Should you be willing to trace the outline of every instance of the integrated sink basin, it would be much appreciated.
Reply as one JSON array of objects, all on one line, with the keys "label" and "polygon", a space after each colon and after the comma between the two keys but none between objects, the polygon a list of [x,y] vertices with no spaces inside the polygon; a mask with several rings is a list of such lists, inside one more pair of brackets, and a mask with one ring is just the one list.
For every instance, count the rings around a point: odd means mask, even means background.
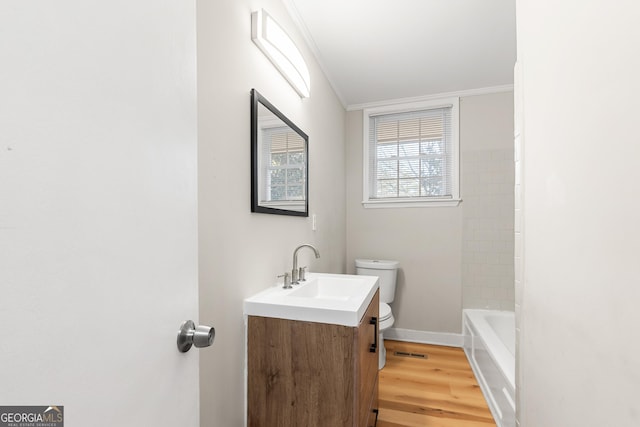
[{"label": "integrated sink basin", "polygon": [[378,277],[371,276],[314,273],[308,273],[306,281],[296,285],[291,289],[283,289],[281,284],[269,288],[251,297],[244,300],[244,315],[259,316],[324,323],[337,324],[347,326],[358,326],[359,321],[365,312],[378,287]]},{"label": "integrated sink basin", "polygon": [[370,289],[370,285],[367,280],[362,280],[361,276],[333,275],[316,275],[318,276],[296,287],[288,296],[292,297],[326,299],[347,301],[356,298],[363,293],[367,293]]}]

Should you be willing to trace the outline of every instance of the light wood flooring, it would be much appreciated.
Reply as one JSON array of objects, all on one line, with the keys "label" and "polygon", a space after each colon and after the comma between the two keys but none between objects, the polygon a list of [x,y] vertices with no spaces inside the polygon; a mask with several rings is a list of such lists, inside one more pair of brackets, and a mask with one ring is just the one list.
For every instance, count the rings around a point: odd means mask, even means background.
[{"label": "light wood flooring", "polygon": [[[487,427],[496,425],[470,366],[462,349],[458,348],[384,340],[387,351],[387,359],[385,367],[379,372],[379,412],[378,427],[418,426],[423,427]],[[409,353],[426,354],[426,359],[394,355],[395,351]]]}]

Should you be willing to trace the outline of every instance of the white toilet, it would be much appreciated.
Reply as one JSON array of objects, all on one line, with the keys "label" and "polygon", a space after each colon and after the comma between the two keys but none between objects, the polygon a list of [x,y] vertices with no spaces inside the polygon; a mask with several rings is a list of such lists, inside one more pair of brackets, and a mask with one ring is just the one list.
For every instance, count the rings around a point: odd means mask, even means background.
[{"label": "white toilet", "polygon": [[395,320],[389,303],[393,302],[395,294],[397,271],[399,263],[397,261],[381,260],[355,259],[356,275],[379,276],[380,301],[379,308],[379,370],[384,367],[386,360],[386,350],[384,346],[383,335],[384,331],[392,326]]}]

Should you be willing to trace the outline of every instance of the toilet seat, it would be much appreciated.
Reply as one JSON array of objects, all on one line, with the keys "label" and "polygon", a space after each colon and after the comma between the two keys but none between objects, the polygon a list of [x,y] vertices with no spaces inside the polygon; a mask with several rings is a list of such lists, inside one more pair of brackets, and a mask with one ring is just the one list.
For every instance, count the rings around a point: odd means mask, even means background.
[{"label": "toilet seat", "polygon": [[392,312],[391,308],[388,303],[380,302],[379,305],[379,318],[380,322],[384,321],[385,320],[392,316]]}]

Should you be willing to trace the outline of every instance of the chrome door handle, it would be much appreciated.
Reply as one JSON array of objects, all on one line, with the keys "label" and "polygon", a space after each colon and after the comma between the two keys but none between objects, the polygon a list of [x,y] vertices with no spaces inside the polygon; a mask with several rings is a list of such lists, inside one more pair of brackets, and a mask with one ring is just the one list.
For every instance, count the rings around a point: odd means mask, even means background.
[{"label": "chrome door handle", "polygon": [[215,328],[201,325],[196,327],[195,323],[191,320],[185,320],[182,324],[178,332],[177,343],[178,350],[183,353],[189,351],[193,345],[198,348],[211,346],[215,337]]}]

